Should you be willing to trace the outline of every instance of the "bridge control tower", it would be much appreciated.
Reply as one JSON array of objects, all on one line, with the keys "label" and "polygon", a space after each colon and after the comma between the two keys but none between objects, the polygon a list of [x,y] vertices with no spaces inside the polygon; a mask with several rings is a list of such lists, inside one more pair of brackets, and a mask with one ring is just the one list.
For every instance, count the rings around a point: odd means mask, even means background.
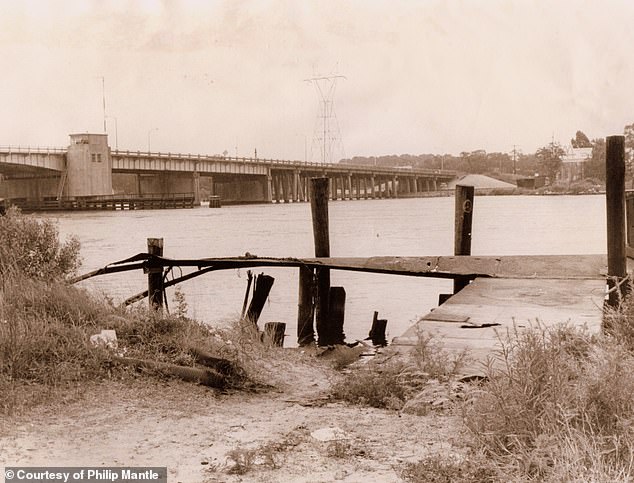
[{"label": "bridge control tower", "polygon": [[70,143],[66,156],[66,171],[62,175],[65,179],[63,193],[65,197],[110,195],[113,193],[112,182],[112,162],[110,150],[108,143],[107,134],[85,134],[70,134]]}]

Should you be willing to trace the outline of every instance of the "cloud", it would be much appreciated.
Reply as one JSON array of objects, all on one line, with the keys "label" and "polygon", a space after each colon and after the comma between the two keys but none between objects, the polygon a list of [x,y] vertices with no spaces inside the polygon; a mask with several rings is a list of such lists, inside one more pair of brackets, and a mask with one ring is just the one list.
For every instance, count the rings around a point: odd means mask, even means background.
[{"label": "cloud", "polygon": [[290,0],[162,1],[0,2],[0,53],[12,67],[1,81],[0,102],[13,114],[0,121],[5,143],[64,143],[69,130],[102,130],[100,75],[105,77],[108,114],[118,118],[120,144],[143,149],[148,129],[161,128],[156,148],[174,151],[220,152],[238,144],[267,156],[303,159],[305,140],[311,140],[319,102],[306,78],[334,71],[347,77],[337,85],[336,108],[347,155],[399,153],[452,152],[477,149],[506,150],[519,143],[528,152],[548,142],[553,133],[564,141],[580,128],[593,138],[615,133],[634,118],[630,95],[634,74],[630,53],[634,32],[629,26],[634,15],[634,6],[627,2],[465,1],[294,1]]}]

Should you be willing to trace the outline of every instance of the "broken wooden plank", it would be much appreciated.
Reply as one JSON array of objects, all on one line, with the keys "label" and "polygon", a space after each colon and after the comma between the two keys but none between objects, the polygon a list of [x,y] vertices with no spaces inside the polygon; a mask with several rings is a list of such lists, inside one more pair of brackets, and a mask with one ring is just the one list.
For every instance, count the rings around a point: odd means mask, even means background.
[{"label": "broken wooden plank", "polygon": [[[604,279],[607,272],[607,259],[605,255],[547,255],[525,256],[436,256],[414,257],[371,257],[279,258],[259,257],[248,255],[243,257],[189,259],[171,259],[140,254],[127,260],[113,264],[91,273],[97,275],[126,270],[124,263],[138,262],[144,260],[141,264],[135,263],[129,269],[160,266],[165,267],[195,267],[209,271],[269,266],[288,267],[326,268],[351,271],[452,279],[458,277],[480,277],[532,279]],[[82,280],[87,277],[83,276],[74,280]]]}]

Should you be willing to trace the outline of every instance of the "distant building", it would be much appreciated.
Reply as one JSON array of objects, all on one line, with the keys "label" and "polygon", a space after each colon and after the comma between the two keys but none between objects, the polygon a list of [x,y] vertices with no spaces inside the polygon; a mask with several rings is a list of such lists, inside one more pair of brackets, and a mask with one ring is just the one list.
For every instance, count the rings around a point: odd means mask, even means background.
[{"label": "distant building", "polygon": [[569,183],[575,181],[585,179],[585,163],[592,159],[592,148],[574,148],[570,146],[566,148],[566,152],[562,157],[562,166],[559,175],[560,182],[561,181]]},{"label": "distant building", "polygon": [[543,176],[533,176],[535,177],[517,178],[516,183],[518,188],[537,189],[545,186],[546,182],[546,178]]}]

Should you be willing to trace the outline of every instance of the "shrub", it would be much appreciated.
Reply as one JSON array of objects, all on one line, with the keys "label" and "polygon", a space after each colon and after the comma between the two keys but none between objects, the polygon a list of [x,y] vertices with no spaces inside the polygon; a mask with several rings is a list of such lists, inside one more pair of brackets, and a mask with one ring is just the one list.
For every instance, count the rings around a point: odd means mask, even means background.
[{"label": "shrub", "polygon": [[23,215],[18,208],[10,207],[4,216],[0,216],[0,274],[5,275],[11,271],[18,271],[30,277],[42,279],[54,279],[61,278],[74,273],[80,264],[79,251],[80,246],[77,238],[71,238],[62,244],[59,240],[58,231],[51,220],[39,220],[32,216]]},{"label": "shrub", "polygon": [[343,379],[333,385],[331,395],[334,399],[338,399],[354,404],[366,405],[379,408],[401,409],[410,398],[422,389],[426,382],[432,379],[439,381],[447,381],[458,372],[467,356],[466,352],[452,354],[444,349],[441,342],[432,335],[421,331],[418,335],[417,342],[405,357],[398,359],[378,360],[360,367],[353,368]]},{"label": "shrub", "polygon": [[434,455],[415,463],[411,463],[407,464],[401,473],[402,478],[406,481],[414,483],[494,483],[502,481],[495,466],[481,456],[456,460],[448,456]]},{"label": "shrub", "polygon": [[597,475],[597,481],[618,481],[621,475],[634,476],[631,460],[634,449],[634,401],[631,396],[634,389],[634,358],[624,347],[611,340],[566,327],[544,329],[539,327],[521,334],[515,333],[503,341],[503,348],[497,356],[498,366],[491,364],[488,369],[488,381],[466,409],[465,422],[485,452],[514,470],[522,478],[534,478],[543,481],[573,481],[576,474]]},{"label": "shrub", "polygon": [[351,403],[379,408],[400,409],[408,398],[412,390],[402,381],[407,367],[402,362],[392,361],[381,365],[371,364],[354,370],[332,386],[331,397]]}]

